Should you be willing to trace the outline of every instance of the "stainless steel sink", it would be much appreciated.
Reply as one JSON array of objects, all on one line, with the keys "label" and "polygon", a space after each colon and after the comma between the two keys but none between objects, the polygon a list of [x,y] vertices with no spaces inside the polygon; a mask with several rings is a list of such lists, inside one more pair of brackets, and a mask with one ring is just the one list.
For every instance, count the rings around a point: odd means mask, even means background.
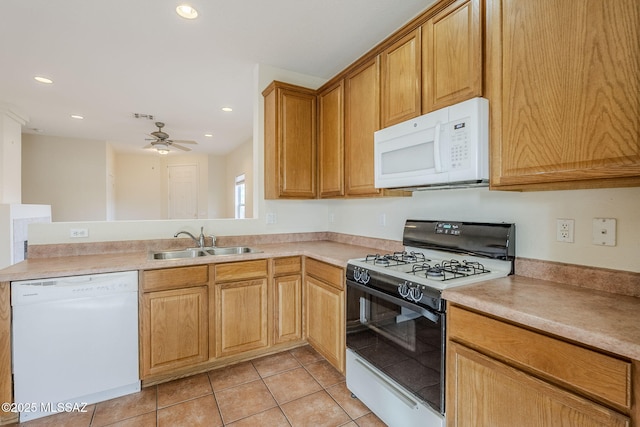
[{"label": "stainless steel sink", "polygon": [[194,258],[206,256],[227,255],[233,255],[253,253],[258,253],[262,251],[249,247],[241,246],[236,246],[232,247],[218,247],[192,248],[181,250],[151,252],[149,258],[156,260],[165,260],[187,258]]},{"label": "stainless steel sink", "polygon": [[232,255],[237,254],[258,253],[262,251],[249,247],[241,246],[236,246],[234,247],[214,247],[204,248],[204,251],[211,255]]},{"label": "stainless steel sink", "polygon": [[184,258],[195,258],[209,255],[210,254],[199,249],[187,249],[183,250],[164,251],[154,252],[151,253],[151,258],[159,260],[177,259]]}]

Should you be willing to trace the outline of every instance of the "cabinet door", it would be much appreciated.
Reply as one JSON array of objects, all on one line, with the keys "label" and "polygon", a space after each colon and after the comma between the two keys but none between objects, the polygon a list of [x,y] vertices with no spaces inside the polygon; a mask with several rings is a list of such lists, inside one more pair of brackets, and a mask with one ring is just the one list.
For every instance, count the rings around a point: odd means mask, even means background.
[{"label": "cabinet door", "polygon": [[[11,340],[11,314],[10,291],[10,282],[4,282],[0,284],[0,343],[3,343],[0,347],[0,401],[9,403],[13,401],[12,392],[13,388],[12,379]],[[7,411],[2,410],[0,413],[0,424],[7,423],[11,421],[17,421],[17,414]]]},{"label": "cabinet door", "polygon": [[274,344],[291,341],[302,340],[302,279],[300,274],[292,275],[274,278],[274,313],[275,317],[274,322]]},{"label": "cabinet door", "polygon": [[597,404],[530,376],[520,371],[451,341],[448,346],[447,387],[447,426],[470,426],[523,427],[554,426],[559,425],[587,427],[627,427],[631,424],[629,418],[608,408]]},{"label": "cabinet door", "polygon": [[218,356],[226,356],[268,346],[267,309],[267,278],[263,279],[250,280],[216,284],[217,331],[216,335]]},{"label": "cabinet door", "polygon": [[297,86],[275,82],[262,93],[265,97],[265,197],[269,199],[280,198],[315,198],[316,194],[316,100],[315,91]]},{"label": "cabinet door", "polygon": [[342,79],[338,84],[323,91],[318,97],[319,118],[318,159],[319,183],[319,197],[339,197],[344,195],[344,114],[343,110],[344,100],[344,84]]},{"label": "cabinet door", "polygon": [[421,50],[420,29],[417,29],[391,45],[380,54],[382,87],[381,94],[381,120],[383,128],[390,126],[420,115],[421,111]]},{"label": "cabinet door", "polygon": [[308,342],[331,363],[335,368],[344,373],[345,363],[345,334],[344,291],[338,289],[312,277],[306,276],[305,281],[305,316],[306,334]]},{"label": "cabinet door", "polygon": [[482,94],[482,55],[481,0],[458,0],[428,20],[422,27],[423,48],[422,72],[423,84],[422,89],[423,113],[428,112],[463,101]]},{"label": "cabinet door", "polygon": [[208,360],[208,286],[203,286],[189,288],[145,293],[142,297],[141,322],[141,334],[142,378],[156,374],[170,372],[174,369],[187,366]]},{"label": "cabinet door", "polygon": [[377,57],[348,75],[345,79],[345,178],[346,182],[345,195],[352,196],[380,195],[380,190],[374,187],[374,132],[380,129],[379,122],[379,63]]},{"label": "cabinet door", "polygon": [[554,1],[492,0],[487,2],[487,86],[491,109],[491,186],[509,189],[542,189],[598,187],[640,184],[640,54],[640,3],[636,0],[586,3],[581,0]]}]

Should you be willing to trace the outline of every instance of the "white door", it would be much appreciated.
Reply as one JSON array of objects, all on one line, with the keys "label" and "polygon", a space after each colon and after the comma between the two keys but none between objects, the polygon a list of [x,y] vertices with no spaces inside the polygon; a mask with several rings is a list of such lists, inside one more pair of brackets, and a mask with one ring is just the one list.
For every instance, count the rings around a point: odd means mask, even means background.
[{"label": "white door", "polygon": [[168,167],[168,199],[169,203],[168,216],[169,219],[189,219],[198,217],[198,172],[197,165],[172,165]]}]

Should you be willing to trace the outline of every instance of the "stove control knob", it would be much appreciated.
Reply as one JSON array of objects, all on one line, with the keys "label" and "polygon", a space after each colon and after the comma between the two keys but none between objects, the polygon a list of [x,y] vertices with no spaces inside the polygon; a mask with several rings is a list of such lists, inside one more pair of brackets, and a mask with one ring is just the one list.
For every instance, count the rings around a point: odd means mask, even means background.
[{"label": "stove control knob", "polygon": [[398,293],[404,298],[408,298],[410,294],[411,290],[406,280],[405,282],[398,285]]},{"label": "stove control knob", "polygon": [[410,298],[414,300],[415,302],[419,302],[422,298],[423,296],[423,292],[417,287],[415,287],[410,289]]},{"label": "stove control knob", "polygon": [[356,282],[367,285],[366,284],[370,281],[370,276],[368,270],[356,268],[355,270],[354,268],[354,278]]}]

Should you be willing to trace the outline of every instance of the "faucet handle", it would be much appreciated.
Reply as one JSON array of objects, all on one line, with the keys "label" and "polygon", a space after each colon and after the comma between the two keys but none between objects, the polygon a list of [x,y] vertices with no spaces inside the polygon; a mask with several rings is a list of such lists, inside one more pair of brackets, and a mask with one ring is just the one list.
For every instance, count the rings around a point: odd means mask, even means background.
[{"label": "faucet handle", "polygon": [[211,246],[214,247],[216,246],[216,240],[217,240],[216,236],[212,235],[207,236],[210,237],[212,241],[212,242]]}]

